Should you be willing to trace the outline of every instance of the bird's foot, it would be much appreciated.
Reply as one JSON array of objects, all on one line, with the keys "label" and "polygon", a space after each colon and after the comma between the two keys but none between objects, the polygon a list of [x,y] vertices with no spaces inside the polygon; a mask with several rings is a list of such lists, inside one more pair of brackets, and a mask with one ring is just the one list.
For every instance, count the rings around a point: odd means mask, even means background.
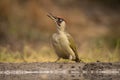
[{"label": "bird's foot", "polygon": [[55,63],[59,61],[60,59],[59,57],[55,62]]},{"label": "bird's foot", "polygon": [[85,63],[83,60],[79,59],[75,60],[77,63]]}]

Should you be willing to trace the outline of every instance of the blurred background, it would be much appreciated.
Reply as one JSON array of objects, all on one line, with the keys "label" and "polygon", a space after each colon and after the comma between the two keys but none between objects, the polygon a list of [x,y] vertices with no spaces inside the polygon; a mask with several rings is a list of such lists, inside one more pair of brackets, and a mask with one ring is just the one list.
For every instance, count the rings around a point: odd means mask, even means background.
[{"label": "blurred background", "polygon": [[67,31],[72,35],[76,42],[78,48],[79,56],[83,61],[88,62],[102,61],[105,62],[116,62],[120,61],[120,1],[118,0],[0,0],[0,62],[50,62],[54,62],[57,58],[57,57],[50,44],[50,37],[55,31],[56,33],[56,26],[51,19],[50,19],[46,16],[48,12],[50,12],[55,15],[61,17],[65,19],[67,23]]}]

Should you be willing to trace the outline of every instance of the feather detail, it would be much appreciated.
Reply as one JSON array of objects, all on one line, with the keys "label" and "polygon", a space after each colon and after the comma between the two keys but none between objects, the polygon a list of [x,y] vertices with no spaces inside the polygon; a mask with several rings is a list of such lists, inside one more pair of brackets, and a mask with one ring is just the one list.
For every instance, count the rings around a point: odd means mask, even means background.
[{"label": "feather detail", "polygon": [[70,34],[67,34],[67,35],[69,42],[70,47],[73,51],[74,52],[76,57],[75,61],[77,62],[81,62],[80,61],[77,50],[74,39],[72,37]]}]

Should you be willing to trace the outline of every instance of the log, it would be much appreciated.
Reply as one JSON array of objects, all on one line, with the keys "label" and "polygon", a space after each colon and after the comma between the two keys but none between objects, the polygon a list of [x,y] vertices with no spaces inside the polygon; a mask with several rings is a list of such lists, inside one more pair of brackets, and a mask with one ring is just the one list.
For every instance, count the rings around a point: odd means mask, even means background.
[{"label": "log", "polygon": [[0,80],[120,80],[120,63],[105,63],[101,62],[91,63],[51,63],[53,62],[43,63],[35,62],[33,63],[0,63]]}]

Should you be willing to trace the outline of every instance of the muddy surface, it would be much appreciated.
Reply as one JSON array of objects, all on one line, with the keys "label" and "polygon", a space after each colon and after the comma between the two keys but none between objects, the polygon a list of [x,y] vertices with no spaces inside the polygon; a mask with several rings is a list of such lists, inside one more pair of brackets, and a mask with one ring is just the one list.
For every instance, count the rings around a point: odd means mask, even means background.
[{"label": "muddy surface", "polygon": [[104,63],[99,62],[95,63],[0,63],[0,80],[120,80],[120,63]]}]

